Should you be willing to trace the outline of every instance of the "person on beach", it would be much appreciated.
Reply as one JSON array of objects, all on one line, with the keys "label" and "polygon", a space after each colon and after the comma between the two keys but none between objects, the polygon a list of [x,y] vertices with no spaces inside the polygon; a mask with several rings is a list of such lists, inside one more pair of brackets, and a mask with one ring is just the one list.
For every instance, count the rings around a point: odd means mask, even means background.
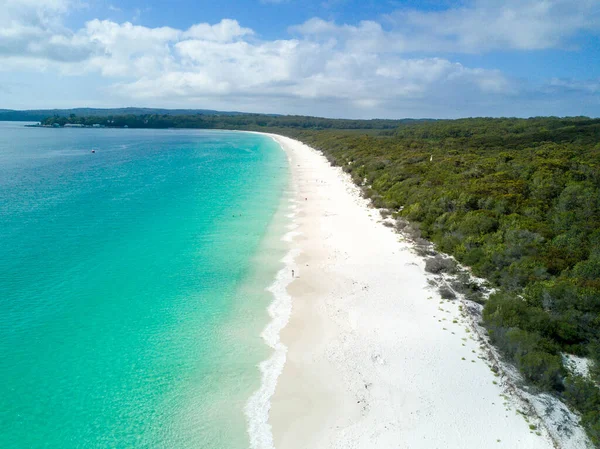
[{"label": "person on beach", "polygon": [[293,269],[291,270],[292,274],[292,277],[295,277],[294,273],[295,273]]}]

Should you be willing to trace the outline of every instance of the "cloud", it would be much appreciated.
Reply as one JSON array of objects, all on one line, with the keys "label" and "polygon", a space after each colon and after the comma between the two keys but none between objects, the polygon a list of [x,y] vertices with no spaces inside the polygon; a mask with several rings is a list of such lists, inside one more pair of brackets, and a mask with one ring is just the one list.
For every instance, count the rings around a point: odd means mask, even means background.
[{"label": "cloud", "polygon": [[[114,80],[113,92],[132,99],[195,99],[222,97],[291,98],[310,100],[325,98],[332,102],[344,102],[367,108],[409,98],[425,98],[429,93],[466,88],[488,94],[506,91],[511,83],[496,71],[474,69],[440,58],[405,59],[394,53],[378,49],[388,37],[378,23],[364,21],[357,27],[344,27],[344,34],[337,37],[345,42],[341,45],[334,40],[319,42],[305,38],[265,41],[257,39],[253,30],[242,26],[235,20],[225,19],[215,24],[201,23],[184,30],[167,27],[147,27],[126,22],[121,24],[110,20],[91,20],[75,33],[60,26],[59,14],[66,4],[55,3],[50,9],[54,25],[37,24],[34,34],[18,33],[22,44],[14,55],[23,60],[28,58],[36,64],[45,59],[46,66],[71,75],[96,72]],[[335,25],[316,19],[296,28],[305,34],[336,30]]]},{"label": "cloud", "polygon": [[356,25],[340,25],[317,18],[311,19],[300,25],[291,27],[290,31],[315,40],[338,39],[345,41],[348,47],[362,46],[381,51],[404,52],[432,52],[477,53],[495,50],[537,50],[569,47],[572,39],[582,32],[598,33],[600,29],[600,2],[596,0],[509,0],[501,2],[494,0],[473,0],[461,6],[441,11],[423,11],[412,9],[401,9],[386,16],[382,24],[366,20]]},{"label": "cloud", "polygon": [[565,92],[577,93],[600,94],[600,78],[596,79],[579,80],[552,78],[545,86],[547,92],[554,92],[558,91]]},{"label": "cloud", "polygon": [[43,63],[47,61],[66,62],[75,62],[85,60],[94,50],[94,44],[84,39],[80,39],[62,24],[62,17],[74,4],[67,0],[5,0],[4,4],[0,11],[0,57],[9,58],[14,61],[18,61],[28,58],[37,60]]},{"label": "cloud", "polygon": [[102,21],[95,19],[86,23],[85,27],[77,33],[79,39],[93,43],[97,49],[88,59],[85,63],[73,69],[93,70],[98,71],[106,76],[113,77],[123,76],[128,77],[146,75],[172,69],[175,63],[172,53],[171,43],[179,39],[182,33],[180,30],[168,27],[149,28],[127,22],[119,24],[109,20]]},{"label": "cloud", "polygon": [[600,28],[600,2],[596,0],[506,0],[501,2],[494,0],[473,0],[460,7],[432,13],[415,10],[400,10],[388,16],[388,21],[393,28],[404,36],[410,36],[410,47],[416,50],[424,50],[462,52],[480,52],[492,50],[536,50],[569,46],[571,39],[581,32],[598,32]]},{"label": "cloud", "polygon": [[183,35],[184,38],[204,40],[220,42],[229,42],[245,36],[249,36],[254,34],[253,30],[241,27],[236,20],[224,19],[222,21],[216,24],[212,25],[206,23],[198,24],[191,26]]},{"label": "cloud", "polygon": [[[77,30],[66,29],[61,20],[73,5],[69,0],[6,0],[8,5],[0,14],[0,70],[52,70],[65,75],[98,74],[110,83],[107,94],[129,104],[136,103],[169,105],[209,104],[229,109],[246,109],[264,112],[300,112],[316,114],[364,116],[417,115],[439,116],[435,111],[482,111],[499,102],[510,103],[530,88],[496,70],[466,66],[450,59],[430,54],[436,49],[478,51],[504,46],[511,48],[537,48],[542,44],[538,32],[545,38],[544,45],[563,45],[565,37],[577,30],[594,28],[594,1],[582,0],[573,8],[589,17],[565,12],[560,36],[544,24],[531,28],[536,32],[506,33],[499,24],[529,24],[556,17],[563,2],[559,0],[541,2],[523,1],[523,10],[517,13],[512,1],[506,2],[502,15],[492,2],[481,0],[463,7],[440,12],[401,11],[382,22],[364,21],[354,25],[342,25],[316,18],[290,28],[291,38],[276,40],[262,40],[254,30],[242,26],[234,19],[224,19],[217,23],[197,23],[186,29],[167,27],[148,27],[127,22],[93,19]],[[566,80],[552,80],[543,87],[549,92],[573,90],[590,95],[598,92],[598,83],[579,84]],[[475,37],[478,33],[488,37],[479,42]],[[417,57],[413,52],[420,49],[422,53]]]},{"label": "cloud", "polygon": [[123,97],[157,101],[178,99],[182,101],[231,99],[232,105],[240,98],[254,97],[256,103],[280,101],[278,105],[289,104],[290,100],[301,100],[307,104],[317,101],[325,101],[343,108],[350,107],[373,111],[390,108],[407,101],[427,101],[433,97],[448,101],[467,92],[470,97],[505,93],[510,90],[510,82],[498,71],[468,68],[441,58],[405,59],[366,53],[347,53],[306,41],[290,40],[251,43],[243,41],[225,42],[186,40],[174,45],[179,65],[175,70],[163,72],[158,76],[144,76],[134,81],[120,83],[114,87]]}]

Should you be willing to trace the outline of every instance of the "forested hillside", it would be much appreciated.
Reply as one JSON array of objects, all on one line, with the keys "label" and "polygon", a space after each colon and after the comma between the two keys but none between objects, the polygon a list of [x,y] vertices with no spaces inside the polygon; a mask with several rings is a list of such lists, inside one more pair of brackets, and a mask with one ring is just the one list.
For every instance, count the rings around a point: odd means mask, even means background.
[{"label": "forested hillside", "polygon": [[263,130],[273,130],[277,128],[319,129],[354,129],[358,130],[373,129],[384,129],[395,130],[399,125],[424,121],[411,119],[395,120],[376,119],[369,120],[333,119],[303,116],[283,116],[259,114],[242,114],[238,115],[218,114],[183,114],[179,115],[155,114],[133,114],[121,115],[117,114],[109,115],[89,115],[81,116],[74,114],[67,116],[54,115],[46,118],[41,122],[45,125],[57,124],[63,126],[68,123],[90,126],[94,124],[99,124],[109,127],[150,128],[183,128],[216,129]]}]

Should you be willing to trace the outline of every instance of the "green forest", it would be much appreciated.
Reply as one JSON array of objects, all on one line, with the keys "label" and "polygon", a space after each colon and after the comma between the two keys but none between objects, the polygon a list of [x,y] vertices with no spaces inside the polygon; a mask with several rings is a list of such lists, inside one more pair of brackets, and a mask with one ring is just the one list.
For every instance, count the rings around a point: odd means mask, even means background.
[{"label": "green forest", "polygon": [[257,114],[242,114],[232,115],[228,113],[219,114],[213,113],[178,114],[165,114],[87,115],[53,115],[42,120],[43,125],[58,124],[62,126],[68,123],[90,126],[97,124],[109,127],[147,128],[235,129],[244,130],[287,129],[292,128],[297,129],[366,129],[393,130],[402,124],[419,122],[424,121],[411,119],[397,120],[386,120],[382,119],[366,120],[336,119],[302,116],[288,116]]},{"label": "green forest", "polygon": [[[333,165],[341,166],[363,190],[376,207],[388,209],[398,218],[407,220],[440,251],[451,255],[496,287],[496,292],[484,303],[483,319],[492,341],[532,385],[555,394],[581,413],[583,424],[594,442],[600,444],[600,244],[600,120],[582,117],[564,118],[499,119],[479,118],[452,120],[334,120],[309,117],[245,115],[231,116],[127,116],[101,119],[110,126],[250,129],[277,132],[300,140],[323,152]],[[563,365],[560,353],[568,353],[591,358],[594,362],[590,376],[585,378],[569,373]],[[53,117],[46,120],[44,124],[75,122],[76,118]],[[88,117],[77,123],[92,124],[95,117]]]}]

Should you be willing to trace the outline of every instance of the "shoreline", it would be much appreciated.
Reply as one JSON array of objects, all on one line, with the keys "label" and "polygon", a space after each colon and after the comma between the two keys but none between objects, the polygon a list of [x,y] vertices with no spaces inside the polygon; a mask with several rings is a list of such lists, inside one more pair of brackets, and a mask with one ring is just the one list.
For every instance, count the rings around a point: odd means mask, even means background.
[{"label": "shoreline", "polygon": [[[272,431],[269,421],[269,413],[271,405],[271,399],[275,391],[278,379],[283,369],[286,359],[287,347],[280,341],[280,334],[282,330],[288,323],[292,309],[292,299],[287,290],[293,279],[290,275],[300,251],[291,244],[298,234],[296,220],[297,211],[295,186],[290,173],[287,191],[282,198],[276,215],[283,216],[282,228],[278,230],[276,238],[279,242],[283,242],[286,248],[284,255],[279,261],[282,265],[275,274],[275,280],[265,289],[271,296],[271,301],[267,308],[269,320],[261,332],[260,336],[264,344],[272,350],[270,356],[258,364],[261,379],[259,388],[251,396],[246,403],[244,410],[246,416],[247,428],[251,449],[274,448]],[[291,168],[291,162],[288,155],[288,164]]]},{"label": "shoreline", "polygon": [[[392,229],[341,168],[332,166],[322,153],[294,139],[274,134],[254,132],[272,138],[287,155],[290,171],[289,230],[281,240],[290,245],[282,266],[269,290],[274,298],[268,310],[271,320],[260,336],[275,352],[260,365],[262,385],[247,403],[246,412],[252,449],[391,448],[405,447],[410,449],[503,447],[579,449],[591,446],[578,418],[558,399],[522,388],[519,374],[502,361],[477,319],[476,304],[461,297],[450,301],[441,298],[433,275],[425,271],[425,259],[413,241]],[[250,413],[251,402],[260,404],[259,413]],[[296,273],[292,280],[290,270]]]},{"label": "shoreline", "polygon": [[270,402],[269,422],[273,439],[260,448],[292,449],[397,447],[424,448],[518,447],[545,449],[555,447],[543,426],[532,428],[519,413],[485,361],[485,351],[470,333],[469,324],[459,309],[460,301],[446,301],[428,284],[423,259],[412,252],[411,244],[383,224],[377,209],[370,208],[358,189],[339,168],[332,167],[323,155],[298,141],[278,135],[264,134],[274,139],[288,155],[298,208],[295,220],[300,234],[291,246],[299,251],[296,260],[296,277],[286,288],[293,302],[289,322],[280,330],[280,343],[287,347],[286,359]]}]

